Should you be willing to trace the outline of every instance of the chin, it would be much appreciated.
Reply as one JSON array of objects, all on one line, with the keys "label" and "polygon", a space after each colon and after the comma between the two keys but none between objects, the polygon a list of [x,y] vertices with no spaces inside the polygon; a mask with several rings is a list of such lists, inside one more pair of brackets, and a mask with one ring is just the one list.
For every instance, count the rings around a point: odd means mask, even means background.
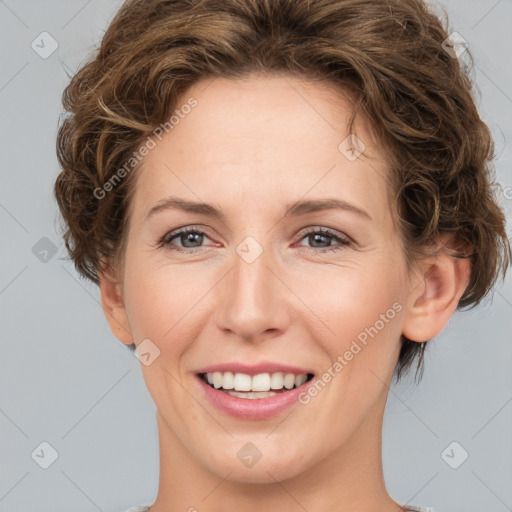
[{"label": "chin", "polygon": [[297,476],[302,472],[299,468],[290,469],[294,465],[288,462],[282,461],[264,464],[261,460],[256,466],[249,468],[223,465],[226,472],[215,471],[223,478],[229,473],[228,480],[239,483],[252,484],[273,484],[277,482],[281,482]]},{"label": "chin", "polygon": [[238,447],[233,453],[233,457],[226,458],[226,452],[215,454],[207,457],[207,460],[203,460],[203,464],[208,467],[210,471],[216,474],[221,478],[226,478],[231,481],[240,483],[255,484],[271,484],[277,481],[283,481],[297,476],[307,470],[307,462],[304,458],[303,454],[299,457],[295,457],[290,451],[288,446],[285,451],[281,450],[271,454],[262,453],[259,459],[244,460],[244,454],[238,456],[239,451]]}]

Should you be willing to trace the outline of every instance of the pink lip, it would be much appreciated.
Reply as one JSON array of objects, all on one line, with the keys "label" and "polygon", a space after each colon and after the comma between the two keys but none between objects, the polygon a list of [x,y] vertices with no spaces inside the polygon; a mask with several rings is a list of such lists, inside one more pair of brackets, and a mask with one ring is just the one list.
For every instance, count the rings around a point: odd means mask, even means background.
[{"label": "pink lip", "polygon": [[240,419],[253,420],[264,420],[272,417],[278,415],[298,402],[299,395],[306,392],[309,385],[315,381],[314,377],[300,386],[277,394],[271,397],[256,399],[246,399],[233,396],[212,387],[204,381],[201,376],[196,376],[200,386],[207,399],[217,408],[222,412],[229,415]]},{"label": "pink lip", "polygon": [[253,365],[244,364],[239,362],[234,362],[230,363],[223,363],[216,365],[211,365],[197,370],[197,373],[229,372],[236,373],[242,373],[250,375],[255,375],[263,373],[275,373],[279,372],[288,373],[300,374],[315,373],[310,369],[306,369],[294,366],[284,365],[279,363],[263,362]]}]

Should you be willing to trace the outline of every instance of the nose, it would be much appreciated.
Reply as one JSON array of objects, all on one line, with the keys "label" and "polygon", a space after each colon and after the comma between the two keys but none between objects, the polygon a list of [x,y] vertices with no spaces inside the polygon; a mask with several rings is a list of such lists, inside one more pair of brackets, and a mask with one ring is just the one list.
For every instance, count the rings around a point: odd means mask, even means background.
[{"label": "nose", "polygon": [[283,277],[279,278],[279,272],[275,268],[270,250],[265,250],[253,261],[244,258],[235,251],[233,259],[233,267],[221,284],[219,300],[215,315],[217,326],[225,333],[232,333],[245,341],[256,342],[280,335],[288,328],[290,317],[290,290],[282,283]]}]

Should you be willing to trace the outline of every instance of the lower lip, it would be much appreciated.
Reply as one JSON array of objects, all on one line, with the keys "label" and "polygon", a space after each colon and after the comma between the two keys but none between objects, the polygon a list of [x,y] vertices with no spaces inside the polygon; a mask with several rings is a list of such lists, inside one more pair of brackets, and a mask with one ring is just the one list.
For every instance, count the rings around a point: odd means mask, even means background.
[{"label": "lower lip", "polygon": [[279,393],[271,397],[255,399],[246,399],[233,396],[213,388],[205,382],[201,376],[196,376],[208,400],[215,406],[223,412],[231,416],[242,419],[255,420],[267,419],[276,416],[297,403],[299,395],[307,390],[307,387],[313,382],[314,378],[294,389]]}]

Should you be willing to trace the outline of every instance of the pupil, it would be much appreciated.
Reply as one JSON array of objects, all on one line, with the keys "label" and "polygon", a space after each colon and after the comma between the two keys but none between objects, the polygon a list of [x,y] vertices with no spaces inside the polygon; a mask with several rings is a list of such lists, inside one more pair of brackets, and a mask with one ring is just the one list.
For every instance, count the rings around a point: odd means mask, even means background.
[{"label": "pupil", "polygon": [[322,243],[322,240],[320,239],[324,239],[324,244],[326,241],[329,242],[326,240],[326,236],[321,234],[314,234],[313,237],[313,244],[317,242]]},{"label": "pupil", "polygon": [[195,242],[197,242],[197,238],[196,240],[190,239],[193,238],[202,237],[202,235],[195,233],[189,233],[185,235],[185,241],[184,246],[186,247],[190,247],[186,244],[190,242],[193,244]]}]

